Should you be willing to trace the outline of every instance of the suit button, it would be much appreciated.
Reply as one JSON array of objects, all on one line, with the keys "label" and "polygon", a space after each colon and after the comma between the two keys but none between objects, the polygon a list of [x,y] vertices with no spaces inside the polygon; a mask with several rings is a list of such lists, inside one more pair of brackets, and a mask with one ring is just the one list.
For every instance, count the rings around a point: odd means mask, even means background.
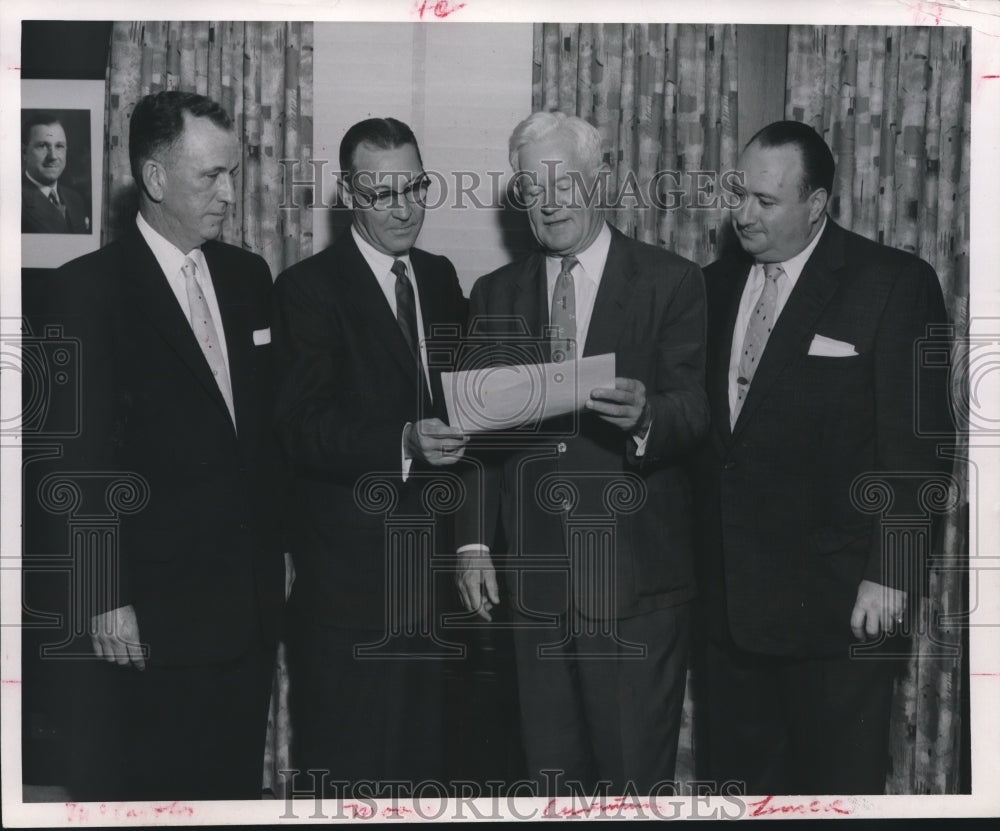
[{"label": "suit button", "polygon": [[736,461],[729,460],[722,464],[722,470],[732,470],[736,468]]},{"label": "suit button", "polygon": [[563,442],[559,442],[557,446],[557,450],[559,454],[564,454],[567,450],[567,445]]}]

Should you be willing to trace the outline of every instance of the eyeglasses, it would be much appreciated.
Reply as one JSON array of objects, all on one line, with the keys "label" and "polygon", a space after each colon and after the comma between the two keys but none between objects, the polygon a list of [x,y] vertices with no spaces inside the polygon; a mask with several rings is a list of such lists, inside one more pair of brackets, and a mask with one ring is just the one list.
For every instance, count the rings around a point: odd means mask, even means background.
[{"label": "eyeglasses", "polygon": [[359,187],[353,182],[350,186],[357,206],[361,208],[369,208],[379,212],[397,208],[401,203],[400,198],[413,205],[425,206],[431,182],[429,175],[424,174],[412,180],[400,192],[388,188],[372,190]]},{"label": "eyeglasses", "polygon": [[573,196],[579,188],[579,183],[574,181],[571,177],[562,177],[555,181],[553,187],[547,187],[539,184],[534,176],[527,174],[520,174],[514,179],[513,189],[516,196],[523,205],[528,206],[539,204],[548,204],[555,201],[561,204],[569,197]]}]

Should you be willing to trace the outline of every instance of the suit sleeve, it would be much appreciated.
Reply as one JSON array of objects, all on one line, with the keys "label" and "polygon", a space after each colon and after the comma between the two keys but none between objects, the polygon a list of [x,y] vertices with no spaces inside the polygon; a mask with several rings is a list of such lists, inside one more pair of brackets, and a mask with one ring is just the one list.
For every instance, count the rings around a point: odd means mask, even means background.
[{"label": "suit sleeve", "polygon": [[[56,280],[62,291],[57,313],[65,338],[77,344],[80,378],[77,418],[79,434],[65,443],[64,459],[68,470],[82,472],[77,478],[86,504],[101,504],[102,495],[96,491],[104,486],[104,475],[125,471],[128,467],[122,457],[122,432],[128,417],[130,398],[118,378],[115,306],[117,301],[107,281],[88,268],[71,265],[59,269]],[[127,534],[122,533],[112,547],[75,552],[80,558],[75,565],[84,584],[94,588],[90,594],[75,599],[83,605],[86,618],[132,603],[132,549]],[[115,591],[107,594],[107,578],[115,575]]]},{"label": "suit sleeve", "polygon": [[675,458],[688,452],[704,436],[709,424],[709,409],[705,387],[706,331],[707,322],[704,279],[700,269],[692,264],[682,276],[676,290],[670,298],[656,338],[656,376],[651,389],[647,389],[647,400],[651,409],[652,421],[644,455],[637,459],[635,455],[635,443],[630,437],[626,448],[629,458],[645,467],[668,458]]},{"label": "suit sleeve", "polygon": [[[947,469],[947,462],[937,457],[936,448],[939,437],[919,434],[917,412],[923,421],[938,425],[948,423],[948,393],[946,373],[921,366],[916,348],[918,340],[926,337],[929,324],[947,324],[947,316],[937,275],[925,261],[916,260],[897,275],[880,320],[874,351],[874,380],[876,447],[876,469],[893,476],[894,506],[919,509],[919,491],[926,479],[919,476],[897,476],[910,473],[931,473]],[[885,552],[881,529],[877,527],[869,549],[864,578],[901,589],[915,582],[907,579],[907,570],[918,564],[902,560],[906,551]]]},{"label": "suit sleeve", "polygon": [[[293,468],[351,483],[360,476],[371,471],[400,471],[400,437],[406,420],[373,404],[377,399],[364,400],[349,382],[346,369],[349,361],[358,361],[359,355],[350,353],[342,318],[331,305],[336,300],[306,271],[298,270],[280,275],[275,287],[275,303],[272,329],[276,351],[279,382],[276,409],[276,422],[279,440]],[[380,382],[374,366],[365,383],[376,387]]]}]

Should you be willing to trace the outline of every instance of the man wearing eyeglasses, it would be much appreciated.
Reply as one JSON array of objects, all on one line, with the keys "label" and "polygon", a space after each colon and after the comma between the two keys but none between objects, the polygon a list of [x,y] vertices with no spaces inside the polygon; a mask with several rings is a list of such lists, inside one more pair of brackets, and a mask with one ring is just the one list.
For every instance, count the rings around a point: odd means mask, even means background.
[{"label": "man wearing eyeglasses", "polygon": [[421,498],[423,490],[463,455],[466,437],[447,426],[440,380],[427,358],[438,325],[450,325],[452,343],[465,319],[466,303],[450,260],[413,247],[423,223],[428,182],[411,128],[391,117],[360,121],[347,131],[340,146],[343,194],[352,211],[352,225],[329,248],[287,270],[277,280],[274,330],[280,383],[277,411],[277,433],[296,474],[289,527],[297,575],[289,602],[288,643],[294,768],[321,771],[297,787],[339,796],[358,792],[358,785],[390,780],[413,783],[442,778],[443,682],[441,661],[414,658],[429,646],[417,636],[393,638],[378,658],[356,647],[380,643],[389,631],[426,632],[429,603],[426,593],[405,609],[389,595],[398,584],[429,585],[427,564],[418,550],[395,559],[387,530],[387,506],[375,506],[379,493],[395,506],[392,513],[431,517]]}]

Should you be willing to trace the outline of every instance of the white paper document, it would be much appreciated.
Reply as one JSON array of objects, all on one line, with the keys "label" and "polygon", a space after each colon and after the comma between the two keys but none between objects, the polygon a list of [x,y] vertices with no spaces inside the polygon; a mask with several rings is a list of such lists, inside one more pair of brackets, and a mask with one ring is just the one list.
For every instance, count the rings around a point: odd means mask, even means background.
[{"label": "white paper document", "polygon": [[615,388],[615,354],[608,353],[560,363],[524,364],[442,373],[442,381],[450,425],[468,433],[515,428],[582,409],[594,388]]}]

